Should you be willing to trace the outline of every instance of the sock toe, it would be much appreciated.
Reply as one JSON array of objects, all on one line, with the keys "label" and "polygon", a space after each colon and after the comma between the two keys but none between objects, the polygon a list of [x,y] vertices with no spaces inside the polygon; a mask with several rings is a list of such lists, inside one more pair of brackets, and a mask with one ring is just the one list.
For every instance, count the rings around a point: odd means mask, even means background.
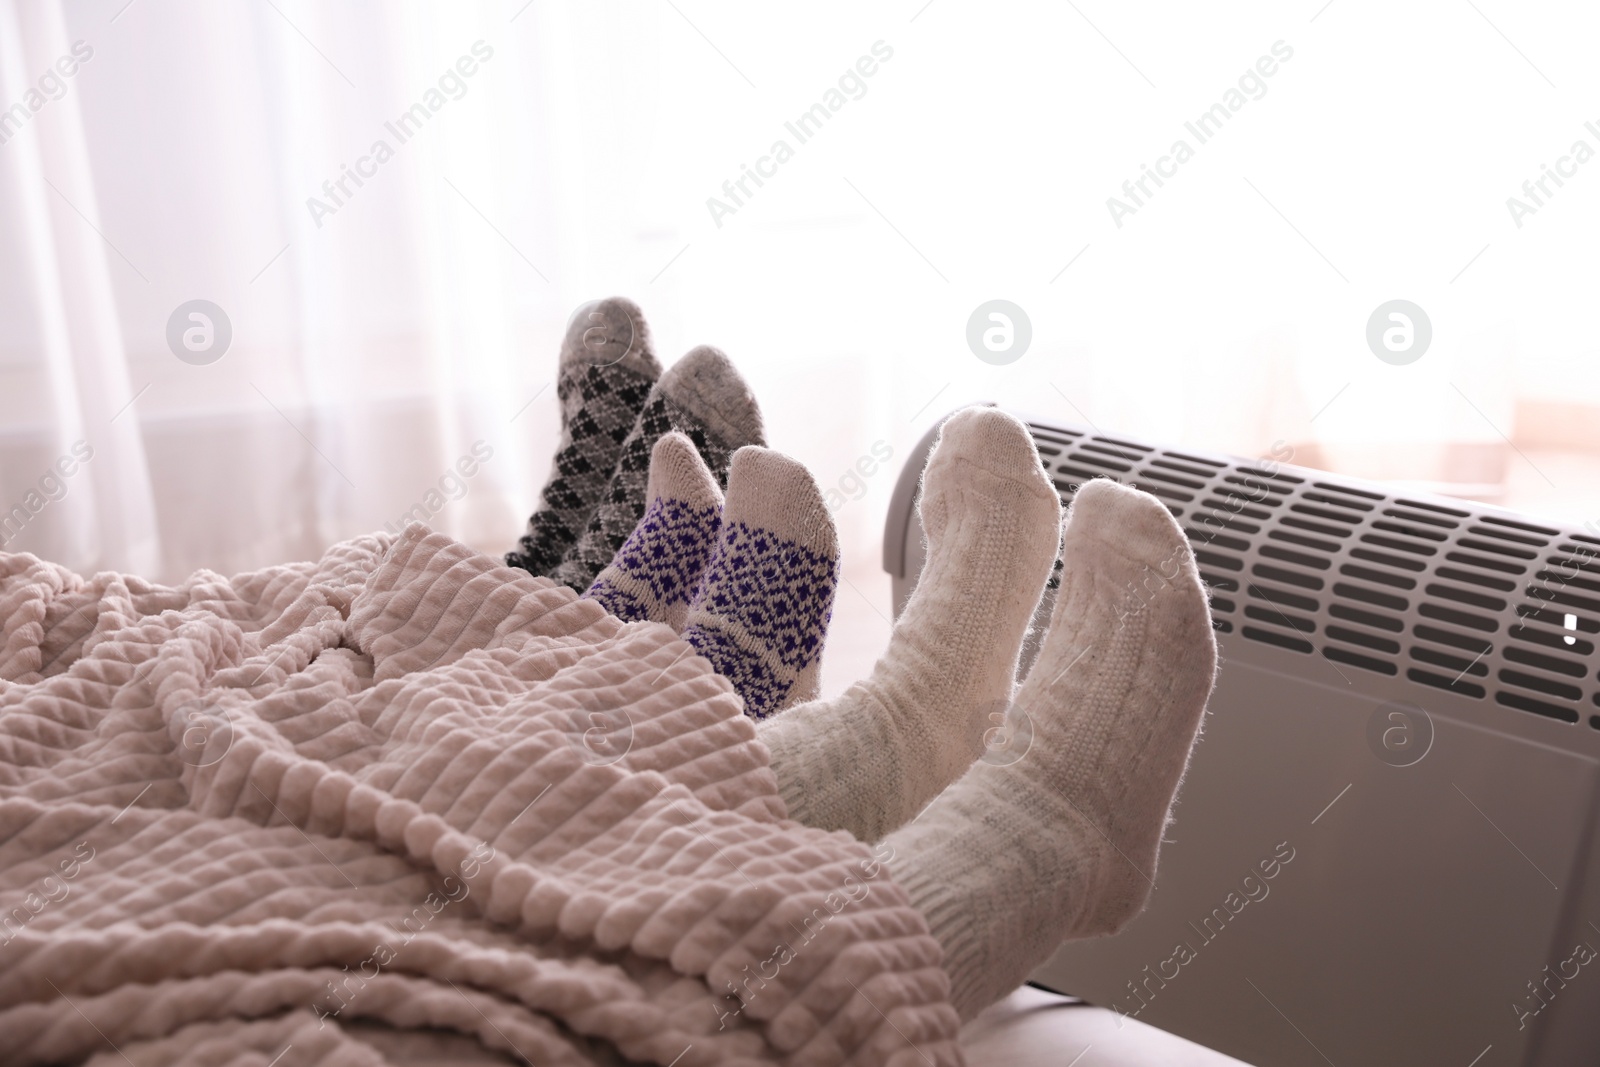
[{"label": "sock toe", "polygon": [[601,367],[620,366],[653,379],[661,375],[661,368],[653,352],[649,329],[641,309],[632,301],[622,297],[611,297],[587,303],[575,311],[569,322],[560,355],[561,370],[583,365]]},{"label": "sock toe", "polygon": [[720,508],[723,503],[723,495],[714,476],[706,465],[690,439],[682,432],[673,430],[663,434],[652,449],[646,493],[647,502],[659,499],[674,499],[695,508]]},{"label": "sock toe", "polygon": [[734,448],[749,444],[765,444],[764,424],[755,396],[728,356],[715,347],[702,345],[694,348],[662,375],[658,386],[664,394],[703,423],[726,444]]},{"label": "sock toe", "polygon": [[804,465],[782,453],[759,446],[746,446],[734,453],[729,474],[729,507],[725,513],[726,522],[741,522],[751,527],[781,531],[784,537],[816,554],[836,558],[840,552],[837,531],[820,489]]},{"label": "sock toe", "polygon": [[1080,486],[1069,510],[1064,537],[1063,557],[1070,558],[1074,545],[1095,544],[1139,564],[1172,572],[1189,553],[1188,540],[1169,510],[1151,494],[1105,478],[1095,478]]},{"label": "sock toe", "polygon": [[965,466],[984,472],[995,489],[1004,490],[1008,484],[1025,493],[1058,500],[1027,427],[1013,416],[993,407],[975,406],[959,410],[948,418],[941,428],[939,438],[924,473],[924,496],[937,491],[956,478],[956,469]]}]

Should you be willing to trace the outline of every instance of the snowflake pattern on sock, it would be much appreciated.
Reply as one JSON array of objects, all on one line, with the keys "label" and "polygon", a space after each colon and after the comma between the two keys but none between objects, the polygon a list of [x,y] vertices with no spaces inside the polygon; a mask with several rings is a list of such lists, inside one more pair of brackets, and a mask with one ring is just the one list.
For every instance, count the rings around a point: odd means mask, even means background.
[{"label": "snowflake pattern on sock", "polygon": [[746,714],[757,720],[766,718],[782,707],[783,701],[795,683],[794,676],[781,677],[774,673],[762,655],[742,646],[730,635],[718,629],[702,626],[696,626],[685,631],[684,636],[713,666],[718,674],[726,678],[744,701]]},{"label": "snowflake pattern on sock", "polygon": [[798,676],[820,656],[839,576],[838,558],[813,551],[762,528],[735,521],[725,524],[712,562],[693,609],[699,618],[683,634],[730,681],[745,699],[747,713],[760,720],[780,708]]},{"label": "snowflake pattern on sock", "polygon": [[610,566],[585,593],[623,621],[659,620],[668,608],[676,604],[688,605],[696,593],[718,540],[717,535],[721,525],[721,511],[718,506],[696,507],[683,501],[658,497],[652,501],[641,520],[612,560]]},{"label": "snowflake pattern on sock", "polygon": [[555,456],[552,475],[517,547],[505,555],[507,565],[543,575],[555,567],[577,539],[604,498],[623,447],[649,397],[655,380],[619,364],[600,366],[579,362],[563,370],[557,387],[563,418],[563,443]]}]

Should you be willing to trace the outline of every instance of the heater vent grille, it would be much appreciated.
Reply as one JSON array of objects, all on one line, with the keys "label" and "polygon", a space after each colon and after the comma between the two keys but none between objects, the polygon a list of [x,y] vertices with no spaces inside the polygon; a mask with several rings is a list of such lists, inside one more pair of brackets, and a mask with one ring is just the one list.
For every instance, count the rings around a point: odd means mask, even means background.
[{"label": "heater vent grille", "polygon": [[1112,478],[1149,492],[1164,503],[1189,536],[1209,592],[1215,629],[1296,654],[1317,657],[1348,680],[1350,669],[1394,677],[1524,713],[1600,728],[1596,646],[1600,636],[1600,537],[1514,520],[1471,505],[1390,495],[1380,487],[1336,480],[1321,472],[1157,448],[1076,429],[1031,425],[1039,451],[1065,504],[1089,478]]}]

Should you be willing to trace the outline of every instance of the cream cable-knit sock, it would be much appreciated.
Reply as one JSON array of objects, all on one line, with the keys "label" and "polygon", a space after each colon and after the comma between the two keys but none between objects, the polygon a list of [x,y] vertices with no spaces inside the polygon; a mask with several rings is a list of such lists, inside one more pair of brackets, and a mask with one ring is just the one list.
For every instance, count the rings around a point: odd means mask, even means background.
[{"label": "cream cable-knit sock", "polygon": [[928,559],[917,586],[872,674],[837,698],[798,705],[759,725],[758,736],[771,750],[773,769],[792,818],[814,827],[847,830],[863,841],[875,841],[911,818],[983,753],[985,728],[997,723],[1012,692],[1020,646],[1058,551],[1060,501],[1046,476],[1027,429],[1014,418],[994,408],[968,408],[953,414],[944,424],[923,476],[919,510],[928,541]]},{"label": "cream cable-knit sock", "polygon": [[648,504],[640,522],[585,594],[625,621],[662,621],[680,634],[686,624],[689,609],[715,551],[722,520],[723,495],[715,478],[686,434],[671,430],[658,440],[651,453],[646,494]]},{"label": "cream cable-knit sock", "polygon": [[1215,673],[1216,653],[1206,596],[1186,539],[1164,506],[1147,494],[1099,478],[1082,486],[1072,506],[1064,539],[1065,571],[1043,648],[1016,700],[1031,727],[1031,743],[978,762],[912,823],[887,838],[891,867],[943,947],[955,1007],[965,1021],[1015,988],[1068,938],[1113,933],[1139,912],[1154,885],[1159,842],[1201,721]]}]

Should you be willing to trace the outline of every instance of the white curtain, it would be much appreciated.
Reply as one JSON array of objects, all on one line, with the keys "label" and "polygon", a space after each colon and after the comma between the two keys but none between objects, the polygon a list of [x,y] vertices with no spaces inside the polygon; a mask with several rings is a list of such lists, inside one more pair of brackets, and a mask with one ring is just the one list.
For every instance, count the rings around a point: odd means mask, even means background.
[{"label": "white curtain", "polygon": [[[729,351],[764,402],[771,443],[799,457],[838,495],[847,576],[873,596],[882,518],[899,462],[933,418],[978,399],[1173,444],[1260,454],[1284,440],[1306,461],[1371,476],[1441,483],[1517,505],[1530,485],[1544,508],[1578,520],[1600,515],[1587,471],[1536,451],[1519,411],[1576,412],[1571,444],[1600,400],[1588,296],[1600,277],[1584,235],[1600,224],[1600,163],[1581,168],[1519,227],[1504,202],[1587,131],[1581,101],[1596,13],[1572,4],[1543,14],[1247,4],[1224,12],[1173,2],[1146,16],[1105,4],[826,3],[793,10],[710,0],[502,0],[452,4],[246,0],[0,0],[0,533],[6,550],[32,551],[81,570],[113,567],[170,579],[202,566],[223,572],[317,554],[327,543],[417,515],[484,550],[509,548],[532,505],[557,434],[553,363],[566,316],[584,300],[621,292],[643,305],[665,363],[701,342]],[[1119,228],[1105,205],[1281,41],[1294,57]],[[1417,301],[1433,317],[1433,348],[1408,368],[1379,363],[1362,337],[1371,310],[1394,297]],[[1032,348],[1007,367],[980,362],[966,346],[966,321],[980,302],[1015,301],[1032,317]],[[220,306],[233,330],[226,354],[201,366],[168,348],[168,318],[195,299]],[[832,116],[803,143],[788,127],[821,103]],[[731,216],[706,206],[758,166]],[[791,142],[781,164],[762,164],[778,139]],[[870,628],[887,624],[848,590]]]},{"label": "white curtain", "polygon": [[[82,569],[109,568],[172,577],[202,566],[223,571],[314,554],[329,541],[422,514],[440,530],[505,548],[536,488],[555,433],[550,376],[565,309],[581,299],[549,280],[564,273],[547,167],[552,132],[537,116],[539,62],[506,63],[508,21],[497,8],[412,8],[137,3],[126,8],[10,0],[0,5],[0,86],[6,103],[21,102],[0,148],[4,334],[0,359],[6,549],[35,551]],[[231,327],[231,344],[214,363],[185,363],[168,347],[168,316],[197,298],[217,304]],[[412,107],[404,143],[388,126]],[[372,159],[379,141],[393,155]]]},{"label": "white curtain", "polygon": [[[65,73],[76,60],[58,5],[7,4],[0,8],[0,93],[14,105],[0,131],[9,134],[0,154],[0,211],[5,221],[4,352],[0,353],[6,470],[2,537],[49,545],[62,557],[81,561],[102,558],[135,571],[154,572],[162,562],[155,501],[139,423],[122,410],[131,392],[127,354],[111,277],[113,252],[95,231],[101,225],[97,179],[91,165],[83,120]],[[47,89],[64,93],[57,99],[42,97],[53,121],[39,121],[30,107]],[[47,81],[43,90],[23,73],[38,70]]]}]

